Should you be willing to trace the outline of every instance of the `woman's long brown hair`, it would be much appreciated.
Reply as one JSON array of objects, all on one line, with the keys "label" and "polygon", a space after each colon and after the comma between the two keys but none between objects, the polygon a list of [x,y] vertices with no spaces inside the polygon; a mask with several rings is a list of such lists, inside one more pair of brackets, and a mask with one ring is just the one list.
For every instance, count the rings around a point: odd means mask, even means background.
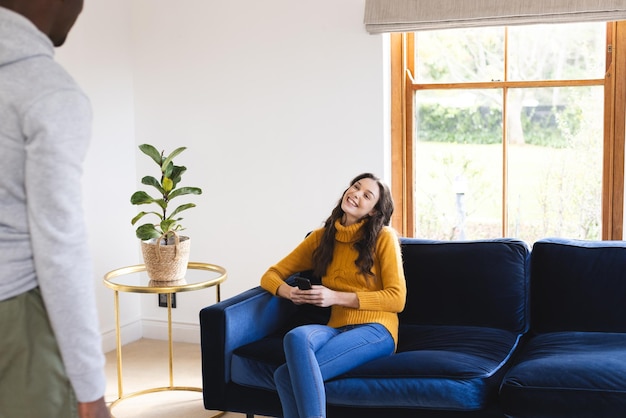
[{"label": "woman's long brown hair", "polygon": [[[394,203],[389,188],[377,177],[370,173],[363,173],[354,178],[350,183],[350,187],[362,179],[368,178],[377,182],[380,192],[378,201],[373,215],[368,215],[362,228],[361,237],[354,243],[354,247],[358,252],[358,256],[355,262],[360,272],[367,277],[374,275],[371,270],[374,264],[374,251],[378,235],[384,226],[389,225],[394,209]],[[335,221],[341,219],[344,214],[341,205],[343,196],[348,189],[346,189],[333,211],[324,224],[325,230],[320,244],[313,254],[314,268],[313,272],[316,277],[321,277],[325,275],[328,267],[333,258],[336,230]]]}]

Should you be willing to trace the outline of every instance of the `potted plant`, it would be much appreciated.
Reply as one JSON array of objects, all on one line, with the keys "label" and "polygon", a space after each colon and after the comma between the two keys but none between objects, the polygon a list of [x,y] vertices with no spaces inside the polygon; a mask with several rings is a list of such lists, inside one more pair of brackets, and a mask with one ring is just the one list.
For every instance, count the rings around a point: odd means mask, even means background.
[{"label": "potted plant", "polygon": [[146,215],[155,215],[158,219],[159,223],[146,223],[136,227],[136,235],[141,241],[142,252],[148,275],[153,281],[171,281],[183,279],[185,275],[189,258],[190,238],[186,236],[179,236],[178,232],[184,229],[180,223],[183,218],[177,216],[183,211],[195,207],[195,203],[187,203],[179,205],[173,211],[168,212],[170,201],[180,196],[193,194],[198,195],[202,193],[202,189],[195,187],[178,187],[186,167],[174,165],[173,159],[187,148],[179,147],[165,157],[164,151],[160,152],[153,146],[148,144],[141,144],[138,148],[159,166],[160,172],[160,180],[149,175],[142,178],[141,183],[153,187],[159,195],[155,197],[144,191],[137,191],[131,196],[130,200],[133,205],[155,204],[159,207],[157,211],[141,211],[131,221],[133,226]]}]

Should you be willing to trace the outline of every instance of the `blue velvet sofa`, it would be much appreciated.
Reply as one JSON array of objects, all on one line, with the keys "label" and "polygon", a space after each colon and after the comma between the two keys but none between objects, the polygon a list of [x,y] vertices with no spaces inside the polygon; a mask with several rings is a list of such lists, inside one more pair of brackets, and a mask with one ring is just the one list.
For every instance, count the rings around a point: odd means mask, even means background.
[{"label": "blue velvet sofa", "polygon": [[[402,239],[401,244],[408,292],[406,308],[400,315],[399,345],[396,355],[368,363],[327,383],[328,416],[340,418],[363,417],[417,417],[606,418],[626,416],[626,243],[619,241],[582,241],[562,239],[545,239],[534,243],[532,253],[524,242],[511,239],[480,241],[448,242]],[[296,307],[288,301],[271,296],[258,287],[204,309],[200,313],[204,405],[208,409],[278,417],[282,414],[272,377],[273,370],[284,361],[281,338],[287,330],[300,324],[325,321],[328,311],[305,306]]]},{"label": "blue velvet sofa", "polygon": [[[498,394],[501,382],[522,339],[529,329],[529,246],[522,241],[511,239],[457,242],[432,241],[403,238],[401,244],[407,287],[407,301],[405,309],[400,315],[399,339],[397,353],[390,357],[373,361],[327,382],[328,416],[341,418],[360,417],[503,417]],[[206,409],[279,417],[283,415],[273,381],[273,372],[284,360],[282,337],[287,330],[304,323],[324,323],[328,314],[326,309],[292,305],[290,301],[275,297],[258,287],[203,309],[200,313],[204,405]]]}]

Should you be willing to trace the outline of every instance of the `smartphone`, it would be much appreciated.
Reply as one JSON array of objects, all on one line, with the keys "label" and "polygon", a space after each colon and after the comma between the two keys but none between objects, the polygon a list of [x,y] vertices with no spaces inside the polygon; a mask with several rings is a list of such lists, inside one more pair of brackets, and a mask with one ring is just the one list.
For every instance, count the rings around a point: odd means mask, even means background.
[{"label": "smartphone", "polygon": [[299,277],[295,277],[295,282],[297,286],[300,290],[309,290],[312,288],[310,280],[306,278],[297,276]]}]

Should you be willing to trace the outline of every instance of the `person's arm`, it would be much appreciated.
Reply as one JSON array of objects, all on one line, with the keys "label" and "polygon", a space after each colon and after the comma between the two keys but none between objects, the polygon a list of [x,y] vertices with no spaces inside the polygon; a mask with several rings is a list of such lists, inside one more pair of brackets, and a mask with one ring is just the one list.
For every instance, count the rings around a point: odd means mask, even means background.
[{"label": "person's arm", "polygon": [[290,253],[277,263],[269,268],[262,276],[260,282],[261,287],[273,294],[285,298],[292,299],[293,288],[284,282],[286,279],[295,273],[309,270],[313,268],[312,254],[319,244],[323,229],[318,229],[310,234]]},{"label": "person's arm", "polygon": [[401,312],[404,308],[406,297],[406,287],[400,247],[396,233],[390,228],[384,228],[381,232],[376,247],[377,274],[382,282],[381,290],[352,292],[333,290],[323,286],[314,286],[311,290],[301,291],[297,289],[279,288],[278,292],[283,294],[297,304],[307,303],[322,307],[327,307],[335,305],[356,309],[385,311],[390,312]]},{"label": "person's arm", "polygon": [[91,111],[89,101],[79,90],[69,88],[47,93],[25,110],[23,117],[23,129],[26,136],[26,154],[25,171],[29,226],[37,279],[64,363],[67,374],[79,402],[97,402],[105,394],[106,380],[104,373],[104,363],[94,289],[94,277],[83,215],[81,178],[83,160],[87,151],[91,127]]},{"label": "person's arm", "polygon": [[397,235],[393,229],[387,227],[382,230],[376,244],[377,273],[382,283],[382,290],[370,291],[349,292],[333,290],[324,286],[316,285],[310,290],[301,290],[284,283],[284,279],[290,274],[300,270],[296,269],[281,273],[280,266],[284,263],[289,266],[294,253],[298,254],[299,247],[282,261],[268,270],[264,276],[265,283],[270,283],[269,277],[273,278],[271,289],[276,289],[272,292],[277,295],[291,300],[297,304],[310,304],[322,307],[337,305],[356,309],[385,311],[390,312],[399,312],[403,310],[406,302],[406,287],[401,252]]},{"label": "person's arm", "polygon": [[78,413],[80,418],[111,418],[110,412],[105,402],[104,397],[102,397],[97,400],[90,402],[78,402]]},{"label": "person's arm", "polygon": [[382,289],[377,291],[363,291],[356,294],[359,301],[359,308],[363,310],[376,310],[390,312],[401,312],[404,308],[406,301],[406,286],[401,251],[397,235],[393,229],[386,227],[381,232],[376,244],[377,274],[382,282]]}]

